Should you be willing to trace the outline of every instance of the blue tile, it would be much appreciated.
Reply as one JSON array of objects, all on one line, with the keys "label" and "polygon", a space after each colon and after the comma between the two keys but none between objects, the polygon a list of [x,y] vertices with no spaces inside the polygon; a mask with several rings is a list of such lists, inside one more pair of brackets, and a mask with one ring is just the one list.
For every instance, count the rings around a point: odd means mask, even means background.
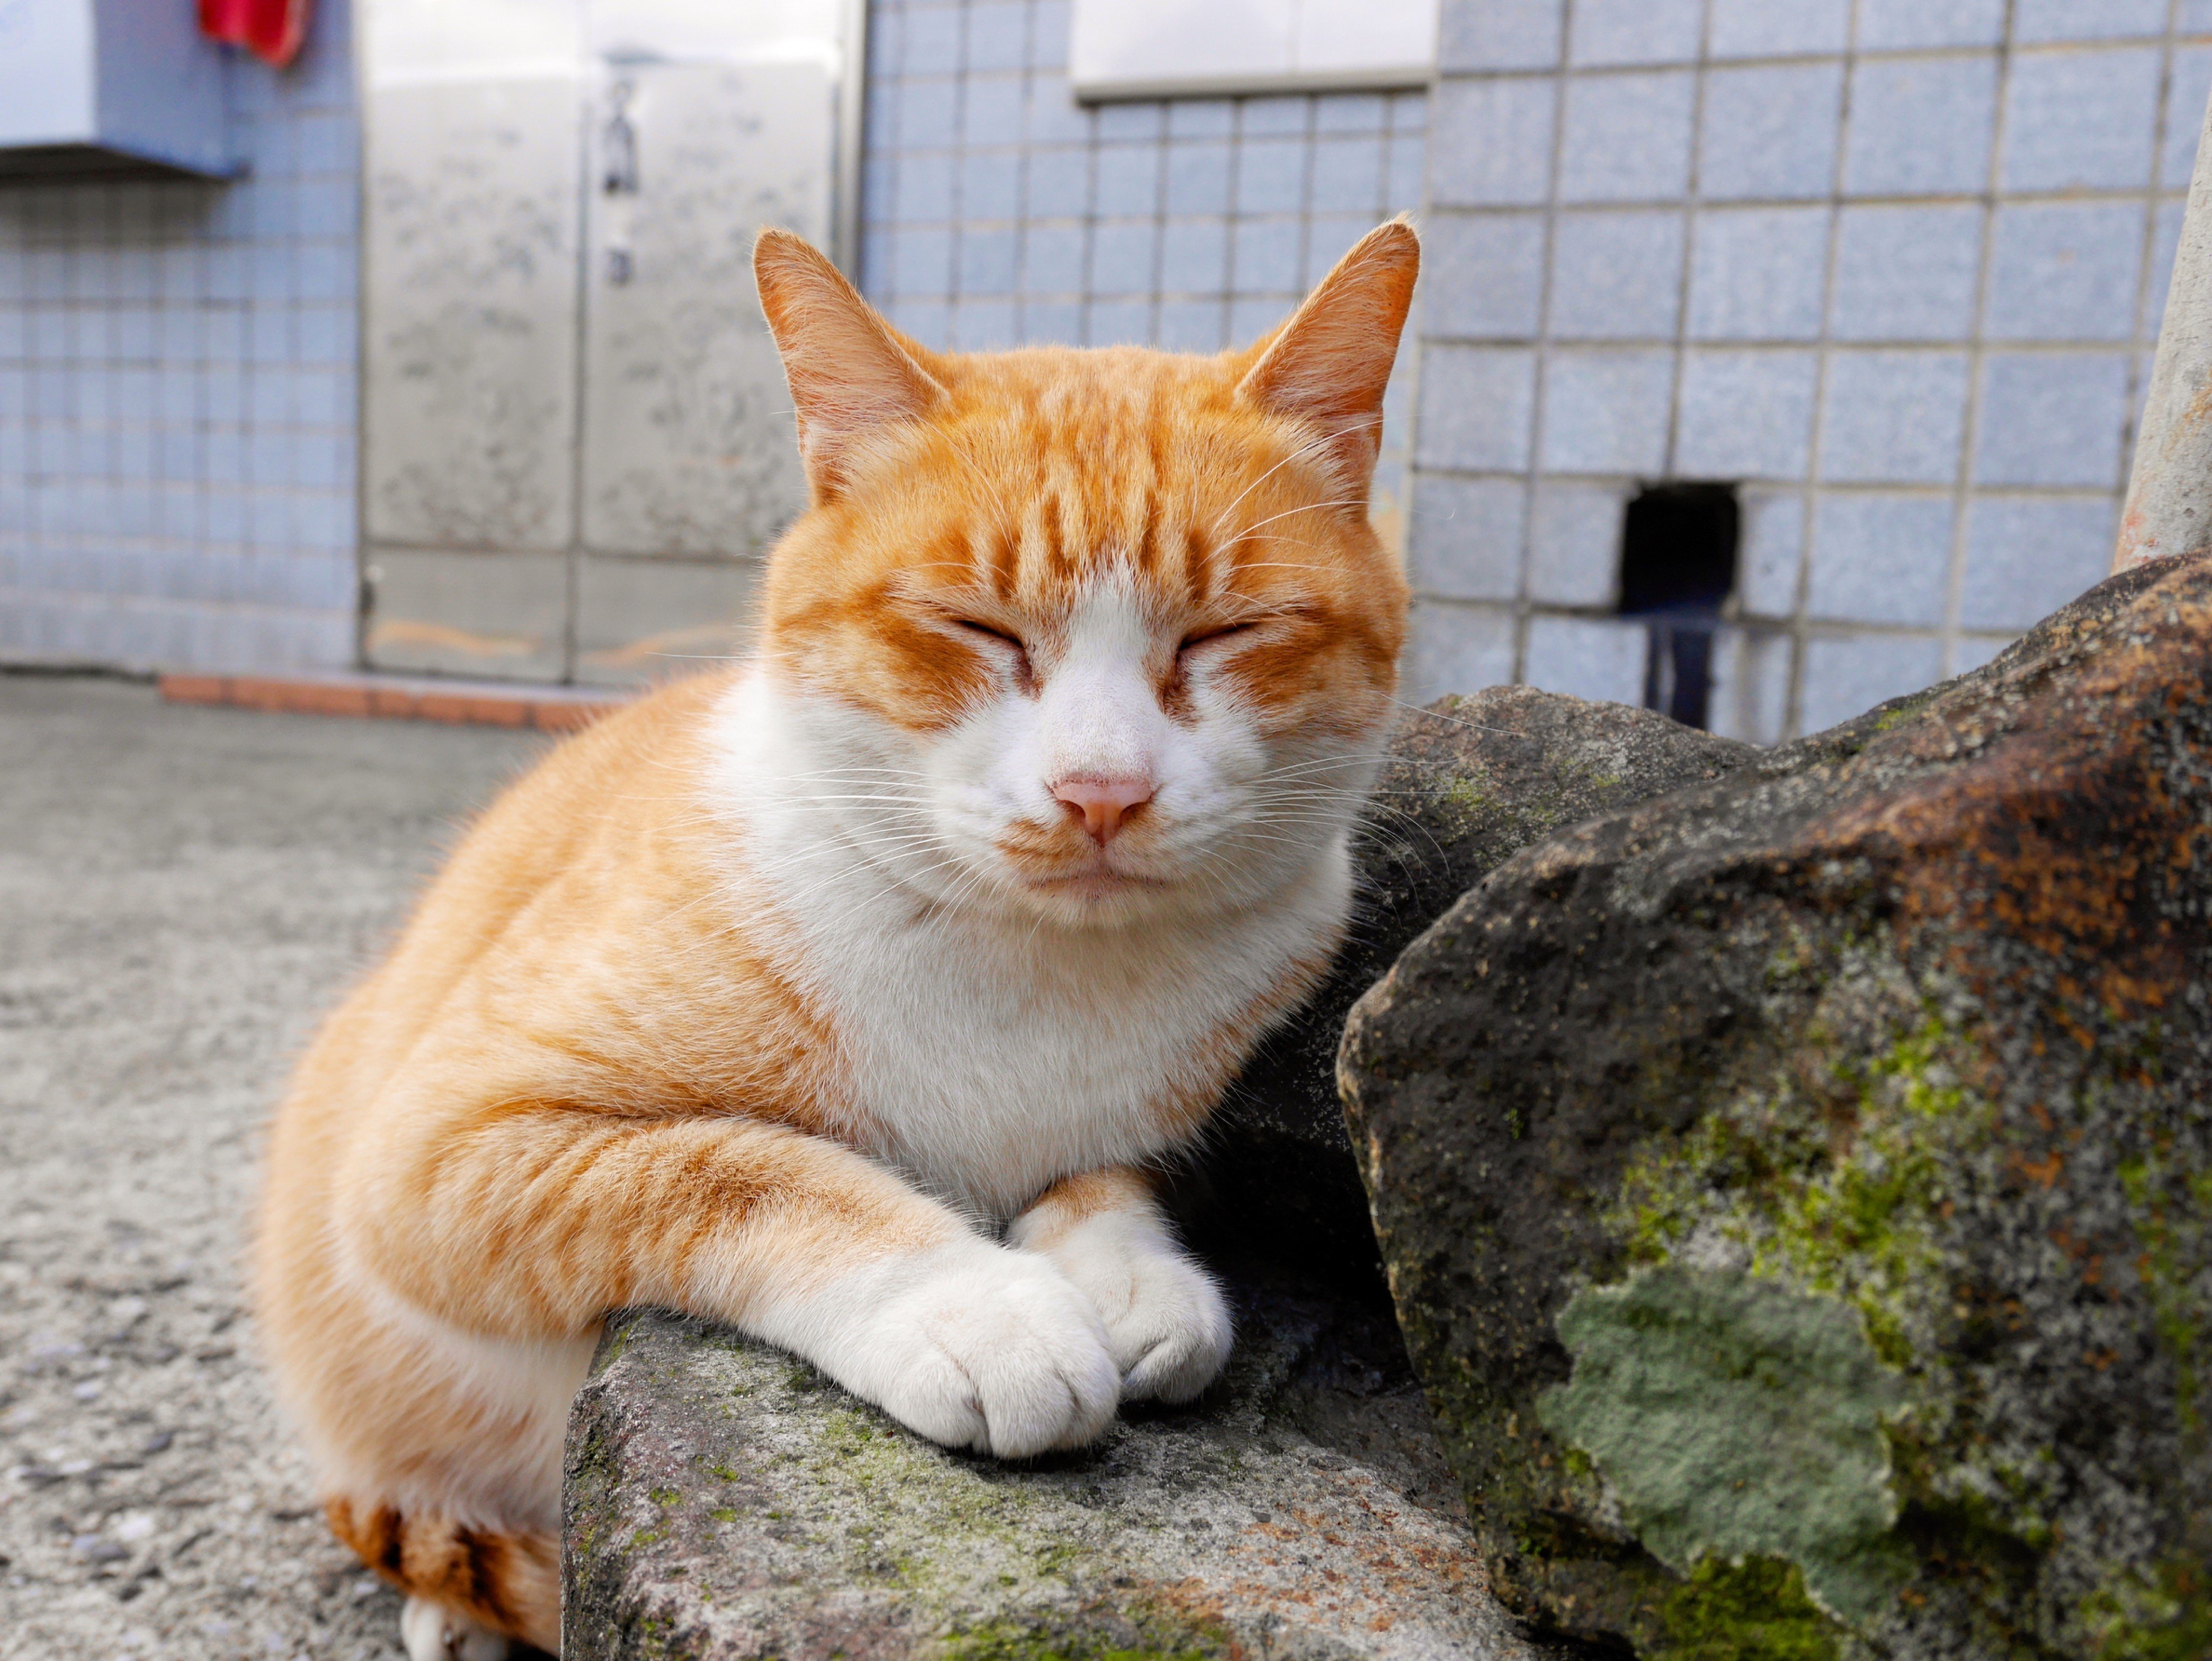
[{"label": "blue tile", "polygon": [[1429,194],[1434,207],[1534,205],[1546,202],[1549,189],[1555,88],[1546,80],[1447,82],[1437,88],[1430,143]]},{"label": "blue tile", "polygon": [[1392,213],[1413,211],[1423,205],[1426,149],[1425,136],[1400,134],[1393,136],[1389,143],[1385,185],[1386,209]]},{"label": "blue tile", "polygon": [[1550,68],[1560,62],[1564,0],[1486,0],[1483,4],[1443,4],[1439,20],[1439,69],[1444,74]]},{"label": "blue tile", "polygon": [[906,77],[955,74],[962,68],[961,11],[953,8],[915,9],[908,12],[902,21],[902,50],[896,72]]},{"label": "blue tile", "polygon": [[1384,94],[1367,93],[1340,93],[1320,95],[1316,99],[1314,124],[1316,134],[1328,135],[1380,134],[1387,130],[1389,121],[1389,106]]},{"label": "blue tile", "polygon": [[1157,144],[1103,144],[1097,149],[1096,212],[1103,215],[1148,215],[1158,212],[1162,147]]},{"label": "blue tile", "polygon": [[1235,131],[1235,106],[1230,100],[1177,99],[1168,105],[1168,130],[1170,139],[1226,139]]},{"label": "blue tile", "polygon": [[1852,718],[1888,699],[1917,692],[1934,683],[1943,674],[1941,641],[1932,638],[1879,633],[1843,637],[1815,637],[1806,643],[1802,678],[1799,730],[1815,733]]},{"label": "blue tile", "polygon": [[969,72],[1021,69],[1024,65],[1027,45],[1026,7],[1018,0],[974,0],[966,9],[966,33],[964,67]]},{"label": "blue tile", "polygon": [[2167,0],[2016,0],[2013,33],[2015,42],[2022,45],[2060,41],[2112,40],[2129,37],[2154,37],[2163,34],[2166,22]]},{"label": "blue tile", "polygon": [[1021,337],[1025,343],[1070,345],[1083,343],[1083,306],[1079,302],[1025,300],[1021,306]]},{"label": "blue tile", "polygon": [[969,78],[961,101],[963,136],[967,143],[983,145],[1015,145],[1023,141],[1029,95],[1025,81],[1019,75]]},{"label": "blue tile", "polygon": [[1594,486],[1543,482],[1537,485],[1529,512],[1528,593],[1538,603],[1609,608],[1615,601],[1626,494],[1620,486]]},{"label": "blue tile", "polygon": [[1539,213],[1469,215],[1437,214],[1425,224],[1424,329],[1432,336],[1533,338],[1538,331],[1542,296],[1545,222]]},{"label": "blue tile", "polygon": [[1172,144],[1169,147],[1166,180],[1166,208],[1170,214],[1224,213],[1229,210],[1231,149],[1227,142],[1195,142]]},{"label": "blue tile", "polygon": [[1844,349],[1832,355],[1825,397],[1821,462],[1823,477],[1843,482],[1949,483],[1958,474],[1967,394],[1968,363],[1963,353]]},{"label": "blue tile", "polygon": [[940,222],[951,219],[954,213],[955,155],[949,153],[902,155],[896,167],[897,219],[906,224]]},{"label": "blue tile", "polygon": [[1248,214],[1297,212],[1304,203],[1308,149],[1303,140],[1247,140],[1239,146],[1237,166],[1237,198],[1238,211]]},{"label": "blue tile", "polygon": [[1818,355],[1810,350],[1702,350],[1690,351],[1684,363],[1673,473],[1686,478],[1784,481],[1802,480],[1808,471],[1818,367]]},{"label": "blue tile", "polygon": [[1157,141],[1165,135],[1165,106],[1157,101],[1110,103],[1098,106],[1096,115],[1097,136],[1101,142]]},{"label": "blue tile", "polygon": [[1838,339],[1856,341],[1957,340],[1972,329],[1984,212],[1979,206],[1895,206],[1847,205],[1839,215],[1831,330]]},{"label": "blue tile", "polygon": [[1714,70],[1707,75],[1698,166],[1699,190],[1707,200],[1825,197],[1832,193],[1843,78],[1841,63],[1806,65],[1764,66]]},{"label": "blue tile", "polygon": [[1552,260],[1550,332],[1561,340],[1672,338],[1676,328],[1680,296],[1684,229],[1683,214],[1678,209],[1623,209],[1561,213],[1556,220]]},{"label": "blue tile", "polygon": [[960,212],[963,220],[1003,220],[1015,218],[1019,211],[1020,187],[1020,155],[1015,151],[969,151],[960,159]]},{"label": "blue tile", "polygon": [[1329,138],[1316,142],[1313,150],[1310,204],[1315,212],[1379,212],[1384,191],[1384,145],[1381,138]]},{"label": "blue tile", "polygon": [[1086,308],[1086,343],[1094,346],[1150,343],[1152,334],[1152,303],[1142,300],[1121,301],[1092,301]]},{"label": "blue tile", "polygon": [[1698,57],[1702,0],[1580,0],[1572,10],[1568,52],[1569,61],[1578,67],[1692,62]]},{"label": "blue tile", "polygon": [[1522,679],[1528,685],[1583,698],[1634,705],[1642,703],[1649,640],[1646,627],[1635,621],[1538,615],[1529,619]]},{"label": "blue tile", "polygon": [[958,244],[958,288],[963,295],[1000,295],[1011,294],[1015,288],[1017,246],[1016,233],[1011,228],[984,228],[963,227]]},{"label": "blue tile", "polygon": [[2008,191],[2056,191],[2086,188],[2132,189],[2146,187],[2150,181],[2161,54],[2153,47],[2020,55],[2013,64],[2008,95],[2002,183]]},{"label": "blue tile", "polygon": [[1023,277],[1024,291],[1032,294],[1076,294],[1084,291],[1087,234],[1082,224],[1031,224],[1024,227]]},{"label": "blue tile", "polygon": [[1658,73],[1573,77],[1568,83],[1561,147],[1559,191],[1561,201],[1582,203],[1679,199],[1688,185],[1694,76],[1686,70]]},{"label": "blue tile", "polygon": [[2008,203],[1999,208],[1995,224],[1985,333],[1995,340],[2124,340],[2131,336],[2146,224],[2144,206],[2125,203]]},{"label": "blue tile", "polygon": [[1028,155],[1027,210],[1031,217],[1054,217],[1073,215],[1091,211],[1091,152],[1082,149],[1032,149]]},{"label": "blue tile", "polygon": [[1546,364],[1540,463],[1547,472],[1655,476],[1664,467],[1674,372],[1674,354],[1670,349],[1559,350],[1550,355]]},{"label": "blue tile", "polygon": [[1512,599],[1516,594],[1528,491],[1520,481],[1420,476],[1414,482],[1407,532],[1408,576],[1417,593],[1460,599]]},{"label": "blue tile", "polygon": [[[1187,294],[1213,294],[1225,287],[1228,238],[1226,223],[1218,219],[1171,220],[1164,227],[1160,283],[1163,293]],[[1214,307],[1218,333],[1219,307]]]},{"label": "blue tile", "polygon": [[2069,353],[2024,355],[1993,354],[1984,360],[1982,409],[1975,462],[1976,482],[1991,485],[2121,487],[2122,446],[2130,413],[2129,356],[2123,352]]},{"label": "blue tile", "polygon": [[1691,283],[1690,334],[1699,340],[1815,340],[1820,332],[1822,294],[1826,273],[1830,210],[1824,207],[1707,211],[1698,215]]},{"label": "blue tile", "polygon": [[1432,469],[1517,471],[1527,467],[1529,458],[1536,356],[1529,350],[1438,345],[1425,348],[1419,384],[1419,412],[1415,426],[1418,464]]},{"label": "blue tile", "polygon": [[1248,98],[1240,103],[1240,133],[1246,138],[1303,135],[1310,130],[1312,118],[1312,99],[1302,94]]},{"label": "blue tile", "polygon": [[1845,189],[1855,195],[1975,194],[1986,191],[1995,119],[1998,65],[1993,54],[1944,58],[1861,60],[1854,72],[1851,92],[1852,118],[1845,164]]},{"label": "blue tile", "polygon": [[1805,498],[1800,492],[1748,488],[1740,493],[1740,553],[1737,597],[1742,613],[1752,617],[1788,618],[1794,615],[1804,545]]},{"label": "blue tile", "polygon": [[1078,143],[1089,142],[1095,133],[1092,111],[1075,100],[1068,83],[1063,76],[1039,75],[1031,79],[1028,134],[1032,143]]},{"label": "blue tile", "polygon": [[2025,630],[2102,580],[2110,570],[2117,530],[2116,502],[2109,496],[2089,499],[1984,496],[1970,505],[1960,621],[1966,628]]},{"label": "blue tile", "polygon": [[1048,69],[1064,71],[1068,63],[1069,0],[1036,0],[1031,13],[1030,66],[1034,69]]},{"label": "blue tile", "polygon": [[1240,294],[1291,292],[1301,288],[1303,223],[1295,218],[1242,221],[1236,226],[1232,275],[1234,288]]},{"label": "blue tile", "polygon": [[1514,670],[1514,620],[1510,610],[1495,606],[1427,601],[1417,605],[1412,616],[1404,696],[1411,702],[1423,703],[1448,694],[1466,694],[1512,681]]},{"label": "blue tile", "polygon": [[1790,0],[1790,3],[1777,3],[1777,0],[1711,0],[1709,52],[1715,58],[1809,55],[1842,52],[1850,43],[1850,0]]},{"label": "blue tile", "polygon": [[1099,221],[1092,230],[1091,291],[1103,295],[1131,295],[1154,292],[1154,273],[1158,246],[1158,226],[1152,220]]},{"label": "blue tile", "polygon": [[1014,303],[1009,300],[963,298],[954,306],[952,324],[953,339],[962,351],[991,351],[1006,349],[1018,343]]},{"label": "blue tile", "polygon": [[1220,351],[1226,344],[1224,330],[1224,308],[1218,300],[1164,300],[1159,306],[1158,344],[1163,349],[1209,355]]},{"label": "blue tile", "polygon": [[897,100],[897,130],[899,148],[908,150],[937,149],[956,142],[958,130],[958,82],[947,79],[902,83]]},{"label": "blue tile", "polygon": [[945,294],[951,288],[952,239],[950,231],[941,228],[902,228],[896,234],[892,292],[902,300]]},{"label": "blue tile", "polygon": [[1937,627],[1942,624],[1948,585],[1954,509],[1948,496],[1826,492],[1815,504],[1807,612],[1813,619]]},{"label": "blue tile", "polygon": [[2189,184],[2212,89],[2212,46],[2177,47],[2172,56],[2171,83],[2167,99],[2165,136],[2161,147],[2158,183],[2162,189],[2184,190]]}]

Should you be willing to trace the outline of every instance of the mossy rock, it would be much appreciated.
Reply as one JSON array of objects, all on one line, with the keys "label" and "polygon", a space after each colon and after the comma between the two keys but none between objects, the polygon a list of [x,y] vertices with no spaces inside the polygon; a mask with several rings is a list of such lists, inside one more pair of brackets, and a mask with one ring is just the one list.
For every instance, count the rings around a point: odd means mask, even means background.
[{"label": "mossy rock", "polygon": [[1517,852],[1565,827],[1672,790],[1716,780],[1753,761],[1754,748],[1683,726],[1653,712],[1512,685],[1443,699],[1400,717],[1352,849],[1358,894],[1352,922],[1326,983],[1291,1021],[1261,1043],[1207,1130],[1205,1177],[1231,1235],[1307,1264],[1374,1264],[1371,1227],[1335,1087],[1335,1057],[1348,1011],[1406,948],[1467,891]]},{"label": "mossy rock", "polygon": [[2103,584],[1981,670],[1760,759],[1726,778],[1581,825],[1510,860],[1426,931],[1352,1014],[1339,1074],[1395,1300],[1503,1599],[1539,1628],[1666,1658],[2064,1658],[2174,1661],[2212,1653],[2212,563],[2164,560]]},{"label": "mossy rock", "polygon": [[1537,1655],[1492,1599],[1453,1481],[1387,1309],[1279,1282],[1232,1276],[1241,1342],[1225,1380],[1190,1409],[1131,1411],[1094,1451],[1018,1464],[948,1452],[911,1434],[793,1359],[725,1331],[657,1312],[617,1316],[571,1415],[564,1495],[564,1646],[566,1661],[720,1661],[839,1657],[862,1661],[1216,1661],[1262,1654],[1280,1661],[1534,1660]]}]

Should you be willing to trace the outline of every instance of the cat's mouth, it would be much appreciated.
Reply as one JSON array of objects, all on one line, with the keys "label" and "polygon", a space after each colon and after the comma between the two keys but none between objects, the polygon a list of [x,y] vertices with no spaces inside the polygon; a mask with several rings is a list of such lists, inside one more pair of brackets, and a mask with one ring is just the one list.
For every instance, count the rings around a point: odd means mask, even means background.
[{"label": "cat's mouth", "polygon": [[1173,885],[1162,880],[1121,871],[1102,863],[1073,872],[1024,879],[1033,892],[1081,900],[1099,900],[1120,897],[1133,893],[1162,890]]}]

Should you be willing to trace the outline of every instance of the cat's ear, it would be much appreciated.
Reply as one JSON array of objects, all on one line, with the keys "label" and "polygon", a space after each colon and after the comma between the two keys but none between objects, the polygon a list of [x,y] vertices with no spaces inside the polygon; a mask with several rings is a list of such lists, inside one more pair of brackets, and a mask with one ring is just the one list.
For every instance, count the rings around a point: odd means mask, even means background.
[{"label": "cat's ear", "polygon": [[804,239],[787,231],[768,227],[757,238],[753,264],[760,301],[781,354],[796,409],[799,447],[810,483],[818,501],[838,494],[860,453],[889,426],[923,418],[945,393],[903,341],[824,257]]},{"label": "cat's ear", "polygon": [[1382,401],[1420,264],[1419,239],[1409,223],[1401,218],[1375,228],[1342,258],[1287,322],[1251,349],[1257,358],[1237,387],[1240,397],[1272,413],[1297,419],[1320,429],[1315,450],[1351,498],[1365,500],[1380,445]]}]

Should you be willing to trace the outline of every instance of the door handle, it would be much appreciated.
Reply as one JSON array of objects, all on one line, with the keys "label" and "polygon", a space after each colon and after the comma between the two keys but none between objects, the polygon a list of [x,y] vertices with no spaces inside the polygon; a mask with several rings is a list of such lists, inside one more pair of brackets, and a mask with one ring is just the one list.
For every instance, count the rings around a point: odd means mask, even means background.
[{"label": "door handle", "polygon": [[635,126],[628,113],[628,104],[635,90],[631,82],[616,82],[610,93],[611,112],[605,130],[603,142],[604,159],[603,190],[607,195],[636,194],[640,189],[637,143]]}]

